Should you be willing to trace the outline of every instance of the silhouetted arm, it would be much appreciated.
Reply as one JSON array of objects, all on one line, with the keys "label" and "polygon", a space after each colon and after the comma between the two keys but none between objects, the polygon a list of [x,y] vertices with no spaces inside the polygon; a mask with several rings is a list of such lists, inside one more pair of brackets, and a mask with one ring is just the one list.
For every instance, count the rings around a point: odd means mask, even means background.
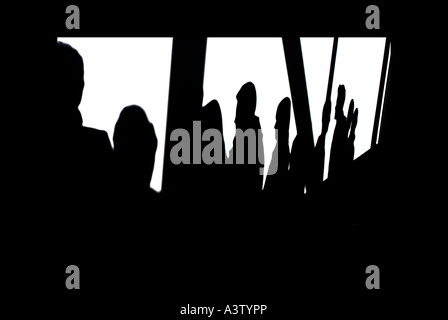
[{"label": "silhouetted arm", "polygon": [[325,141],[328,130],[330,120],[331,110],[331,101],[327,100],[324,105],[322,115],[322,126],[321,133],[316,144],[314,152],[314,164],[313,162],[314,170],[313,183],[315,184],[319,183],[323,181],[324,170],[325,154]]},{"label": "silhouetted arm", "polygon": [[354,148],[355,132],[357,124],[358,118],[358,109],[355,109],[352,121],[351,120],[350,133],[348,139],[348,149],[349,147],[348,154],[348,159],[352,161],[354,160]]}]

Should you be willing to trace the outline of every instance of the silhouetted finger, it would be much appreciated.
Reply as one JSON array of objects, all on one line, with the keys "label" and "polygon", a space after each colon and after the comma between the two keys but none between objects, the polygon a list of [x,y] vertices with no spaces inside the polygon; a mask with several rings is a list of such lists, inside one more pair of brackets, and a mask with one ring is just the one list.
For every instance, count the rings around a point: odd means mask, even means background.
[{"label": "silhouetted finger", "polygon": [[353,117],[354,107],[354,101],[352,98],[349,105],[348,115],[347,113],[347,133],[349,129],[350,128]]},{"label": "silhouetted finger", "polygon": [[344,85],[339,85],[338,89],[338,93],[336,105],[335,109],[335,119],[337,119],[344,116],[343,113],[343,107],[345,102],[345,98],[346,94],[345,87]]},{"label": "silhouetted finger", "polygon": [[351,125],[350,132],[350,138],[351,142],[353,142],[355,138],[355,132],[358,120],[358,108],[355,109]]}]

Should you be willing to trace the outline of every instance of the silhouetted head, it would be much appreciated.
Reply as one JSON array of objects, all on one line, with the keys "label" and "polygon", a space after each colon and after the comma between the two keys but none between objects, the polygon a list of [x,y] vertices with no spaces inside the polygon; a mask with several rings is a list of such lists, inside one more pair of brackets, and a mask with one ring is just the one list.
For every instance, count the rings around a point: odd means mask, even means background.
[{"label": "silhouetted head", "polygon": [[203,131],[212,128],[216,129],[222,133],[223,131],[222,116],[220,106],[217,100],[212,100],[206,105],[201,109],[201,127]]},{"label": "silhouetted head", "polygon": [[76,49],[65,43],[57,41],[56,78],[56,88],[57,102],[60,108],[65,108],[64,112],[71,114],[75,114],[81,101],[84,87],[84,66],[82,58]]},{"label": "silhouetted head", "polygon": [[157,139],[153,125],[148,119],[144,110],[140,106],[133,105],[124,108],[121,112],[116,124],[113,137],[114,143],[114,152],[123,175],[128,182],[135,184],[134,187],[148,187],[151,180],[153,171],[157,146]]},{"label": "silhouetted head", "polygon": [[282,100],[278,106],[276,114],[276,123],[274,127],[275,128],[280,130],[289,129],[291,108],[291,103],[290,99],[287,97]]},{"label": "silhouetted head", "polygon": [[289,98],[285,97],[279,104],[277,109],[276,116],[276,122],[274,128],[277,129],[276,134],[276,140],[280,139],[287,142],[289,138],[289,131],[291,107],[291,102]]},{"label": "silhouetted head", "polygon": [[244,124],[248,122],[255,114],[257,98],[256,97],[256,90],[254,85],[251,81],[242,86],[238,93],[236,97],[238,102],[237,103],[235,122],[237,127],[244,127]]}]

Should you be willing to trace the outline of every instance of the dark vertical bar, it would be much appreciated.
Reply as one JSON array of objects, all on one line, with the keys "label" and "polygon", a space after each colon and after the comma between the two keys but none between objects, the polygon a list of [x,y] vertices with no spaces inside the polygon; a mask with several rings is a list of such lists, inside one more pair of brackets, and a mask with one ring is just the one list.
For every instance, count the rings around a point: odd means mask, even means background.
[{"label": "dark vertical bar", "polygon": [[[389,124],[392,121],[388,121],[388,116],[391,112],[391,108],[387,107],[391,104],[392,98],[392,94],[390,90],[392,84],[393,74],[394,54],[392,54],[392,45],[390,45],[389,50],[389,61],[387,69],[387,77],[385,81],[385,86],[382,109],[380,117],[380,125],[378,129],[378,140],[377,138],[378,143],[384,143],[384,141],[391,142],[389,139],[386,139],[390,130],[385,130],[385,128],[390,128]],[[393,145],[395,143],[390,143]]]},{"label": "dark vertical bar", "polygon": [[301,130],[304,134],[307,147],[307,151],[311,152],[314,147],[314,142],[308,96],[307,91],[306,80],[301,47],[300,38],[296,37],[283,37],[283,44],[291,93],[291,96],[293,104],[293,108],[297,131]]},{"label": "dark vertical bar", "polygon": [[170,136],[172,131],[179,128],[187,130],[192,138],[192,129],[193,121],[198,119],[200,110],[202,106],[202,96],[207,37],[175,37],[173,41],[171,67],[170,83],[167,116],[162,187],[163,193],[174,191],[187,191],[190,177],[191,165],[174,165],[170,159],[170,151],[177,141],[170,141]]},{"label": "dark vertical bar", "polygon": [[326,101],[330,101],[331,99],[331,95],[333,83],[334,73],[336,59],[338,42],[338,37],[335,37],[333,43],[332,54],[331,59],[330,70],[327,88]]},{"label": "dark vertical bar", "polygon": [[388,62],[390,47],[390,38],[387,36],[386,40],[384,52],[382,68],[379,89],[377,103],[375,115],[374,124],[371,142],[371,147],[375,146],[378,135],[379,123],[381,113],[381,109],[383,100],[383,95],[387,70],[387,66]]}]

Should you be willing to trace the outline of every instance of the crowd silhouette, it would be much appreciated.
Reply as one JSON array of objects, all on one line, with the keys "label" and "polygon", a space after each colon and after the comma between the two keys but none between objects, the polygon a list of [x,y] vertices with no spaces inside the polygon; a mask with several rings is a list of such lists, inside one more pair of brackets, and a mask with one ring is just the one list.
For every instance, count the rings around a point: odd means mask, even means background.
[{"label": "crowd silhouette", "polygon": [[[160,194],[149,187],[154,169],[155,155],[158,146],[155,131],[144,110],[139,106],[134,105],[123,108],[116,123],[113,138],[114,146],[113,150],[106,132],[84,126],[81,114],[78,108],[81,101],[84,85],[84,73],[83,60],[76,49],[65,43],[57,42],[57,100],[61,107],[57,110],[64,129],[63,135],[65,141],[62,154],[67,167],[64,173],[70,187],[67,192],[68,200],[81,212],[85,212],[85,220],[93,219],[92,213],[86,212],[85,203],[89,204],[87,211],[102,212],[111,202],[122,208],[131,208],[150,211],[160,205],[163,198],[163,189]],[[322,183],[323,179],[325,152],[325,141],[329,126],[331,110],[331,101],[325,101],[322,116],[322,131],[312,152],[308,152],[302,128],[298,127],[291,150],[289,146],[289,126],[291,114],[291,101],[286,96],[278,105],[276,116],[276,143],[265,184],[263,189],[264,160],[263,139],[259,118],[255,114],[257,102],[257,95],[255,86],[251,81],[242,86],[236,96],[237,100],[235,122],[235,128],[244,131],[251,129],[256,133],[256,162],[250,164],[248,160],[249,148],[253,148],[246,137],[244,150],[236,150],[236,136],[233,141],[233,146],[227,158],[224,139],[222,138],[221,163],[233,163],[225,165],[203,163],[193,169],[195,177],[191,183],[192,189],[197,189],[204,199],[220,197],[224,194],[229,194],[237,198],[259,197],[265,194],[269,200],[276,197],[293,197],[299,201],[303,201],[305,192],[314,193]],[[354,100],[350,101],[348,113],[344,116],[345,86],[339,85],[334,115],[336,126],[331,144],[329,178],[343,180],[353,162],[355,133],[358,115],[358,110],[354,108]],[[217,129],[223,138],[223,126],[220,106],[218,101],[214,100],[201,108],[200,116],[202,134],[209,129]],[[236,151],[243,151],[244,164],[237,164]],[[201,154],[208,145],[203,144]]]},{"label": "crowd silhouette", "polygon": [[[306,197],[324,193],[328,201],[332,199],[325,190],[323,180],[326,138],[332,111],[336,120],[336,126],[331,144],[329,180],[339,181],[343,189],[352,168],[354,153],[354,144],[358,113],[351,100],[346,117],[344,111],[346,93],[343,85],[339,85],[336,106],[332,109],[331,102],[327,100],[323,107],[321,133],[311,153],[307,147],[302,128],[298,127],[291,150],[289,146],[289,128],[291,113],[291,100],[286,97],[278,103],[276,115],[276,144],[263,189],[264,159],[257,156],[256,163],[248,163],[249,145],[245,144],[243,152],[244,164],[237,164],[237,146],[234,138],[232,148],[227,159],[224,138],[221,142],[222,164],[212,164],[190,165],[194,174],[184,195],[166,195],[163,189],[159,194],[150,188],[157,148],[163,148],[158,143],[154,128],[143,109],[136,105],[123,107],[115,126],[112,149],[107,132],[83,126],[82,116],[78,108],[81,101],[84,85],[82,56],[68,44],[57,42],[57,95],[59,117],[64,129],[60,132],[63,142],[60,155],[63,196],[61,200],[77,216],[74,228],[81,231],[85,241],[72,240],[69,245],[71,254],[93,256],[98,259],[98,250],[117,258],[119,252],[129,258],[133,251],[139,259],[147,255],[146,244],[151,243],[155,246],[150,255],[167,254],[184,257],[188,248],[215,246],[216,251],[227,246],[254,249],[246,231],[252,229],[251,237],[260,240],[264,249],[272,244],[264,226],[278,227],[271,215],[289,202],[297,210],[306,205]],[[235,128],[244,131],[252,128],[256,133],[256,155],[264,155],[260,120],[255,114],[257,103],[256,87],[251,81],[242,86],[236,96]],[[224,136],[220,104],[214,100],[200,108],[201,130],[216,129]],[[208,223],[212,226],[205,235],[206,241],[199,236],[199,228],[194,228],[195,214],[199,215],[202,225]],[[253,271],[258,260],[249,263],[227,267]],[[184,209],[183,197],[193,198],[198,207]],[[212,255],[199,260],[211,264],[218,258]],[[132,275],[136,268],[125,264],[126,274]],[[264,205],[271,214],[267,216],[258,213]],[[263,226],[254,224],[253,217],[258,215]],[[186,214],[191,223],[190,228],[185,230]],[[285,236],[293,235],[286,226]],[[159,241],[170,249],[162,250]],[[179,242],[173,239],[173,234],[183,241]],[[282,222],[288,224],[289,218],[284,218]],[[280,251],[289,249],[284,244]],[[208,146],[204,142],[201,152]],[[163,269],[166,265],[160,264],[158,268]],[[340,194],[332,194],[336,199]],[[216,219],[211,216],[216,211]],[[233,221],[237,216],[238,224]]]}]

